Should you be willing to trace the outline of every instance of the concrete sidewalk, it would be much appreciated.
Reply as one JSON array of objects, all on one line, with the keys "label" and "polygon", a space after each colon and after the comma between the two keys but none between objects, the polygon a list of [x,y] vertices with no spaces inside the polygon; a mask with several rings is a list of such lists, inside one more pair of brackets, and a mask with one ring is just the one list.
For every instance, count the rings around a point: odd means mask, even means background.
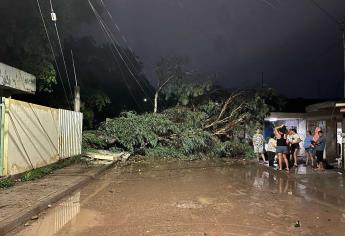
[{"label": "concrete sidewalk", "polygon": [[77,164],[56,171],[52,174],[37,180],[28,182],[18,183],[12,188],[0,190],[0,235],[4,235],[18,226],[23,224],[40,213],[50,205],[83,186],[102,173],[113,166],[115,162],[111,164],[105,165],[96,165],[88,166]]}]

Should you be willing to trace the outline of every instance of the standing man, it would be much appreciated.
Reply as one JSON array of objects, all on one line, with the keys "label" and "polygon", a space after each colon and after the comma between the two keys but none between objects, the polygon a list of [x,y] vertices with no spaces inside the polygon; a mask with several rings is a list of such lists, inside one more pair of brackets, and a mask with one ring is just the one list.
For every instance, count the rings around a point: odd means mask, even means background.
[{"label": "standing man", "polygon": [[254,152],[256,155],[257,160],[259,163],[261,157],[265,163],[266,161],[264,154],[264,142],[265,142],[264,138],[260,129],[257,129],[256,132],[256,134],[254,134],[253,138],[252,142],[253,141]]},{"label": "standing man", "polygon": [[316,153],[317,163],[317,170],[324,170],[324,164],[325,162],[323,158],[324,154],[324,152],[326,144],[326,139],[323,134],[323,132],[321,129],[318,133],[319,137],[318,141],[317,141],[315,149]]}]

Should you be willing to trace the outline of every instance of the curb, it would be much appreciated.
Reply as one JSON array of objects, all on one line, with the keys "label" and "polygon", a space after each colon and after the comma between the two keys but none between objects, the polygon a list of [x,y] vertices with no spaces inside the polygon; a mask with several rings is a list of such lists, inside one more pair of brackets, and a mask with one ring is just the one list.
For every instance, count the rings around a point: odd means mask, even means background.
[{"label": "curb", "polygon": [[29,207],[18,213],[1,222],[0,223],[0,235],[4,235],[15,229],[17,227],[25,223],[30,220],[33,216],[37,215],[44,210],[48,208],[48,205],[56,202],[80,188],[84,186],[107,170],[113,167],[118,161],[114,161],[113,163],[100,167],[96,172],[89,175],[84,176],[78,181],[76,181],[66,188],[59,191],[49,196],[44,198],[34,205]]}]

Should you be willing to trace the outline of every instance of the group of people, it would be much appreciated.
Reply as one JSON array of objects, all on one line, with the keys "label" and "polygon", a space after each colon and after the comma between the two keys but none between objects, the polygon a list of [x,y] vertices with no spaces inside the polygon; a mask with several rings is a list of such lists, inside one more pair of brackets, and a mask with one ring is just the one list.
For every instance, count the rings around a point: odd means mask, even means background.
[{"label": "group of people", "polygon": [[[254,152],[258,161],[261,159],[270,166],[274,166],[275,161],[277,161],[279,170],[283,170],[283,168],[288,171],[292,167],[298,167],[298,154],[302,140],[295,128],[288,129],[285,125],[282,125],[274,128],[274,132],[269,138],[265,149],[265,140],[260,129],[258,129],[253,137]],[[321,129],[320,128],[316,128],[313,136],[310,130],[308,131],[306,137],[303,142],[303,146],[305,150],[305,154],[306,166],[311,162],[311,166],[314,167],[314,161],[316,158],[317,170],[321,170],[324,169],[325,162],[323,157],[326,143],[326,140]]]}]

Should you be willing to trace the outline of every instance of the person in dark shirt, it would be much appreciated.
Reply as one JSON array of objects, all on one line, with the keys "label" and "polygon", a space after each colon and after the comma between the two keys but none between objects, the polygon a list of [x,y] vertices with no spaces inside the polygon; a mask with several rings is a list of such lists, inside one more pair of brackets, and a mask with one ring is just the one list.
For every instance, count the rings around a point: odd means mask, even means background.
[{"label": "person in dark shirt", "polygon": [[288,152],[287,139],[287,130],[285,126],[283,124],[282,126],[276,127],[274,131],[277,141],[276,153],[277,153],[279,164],[279,170],[282,170],[284,164],[285,162],[286,170],[289,171],[289,165],[287,157]]}]

